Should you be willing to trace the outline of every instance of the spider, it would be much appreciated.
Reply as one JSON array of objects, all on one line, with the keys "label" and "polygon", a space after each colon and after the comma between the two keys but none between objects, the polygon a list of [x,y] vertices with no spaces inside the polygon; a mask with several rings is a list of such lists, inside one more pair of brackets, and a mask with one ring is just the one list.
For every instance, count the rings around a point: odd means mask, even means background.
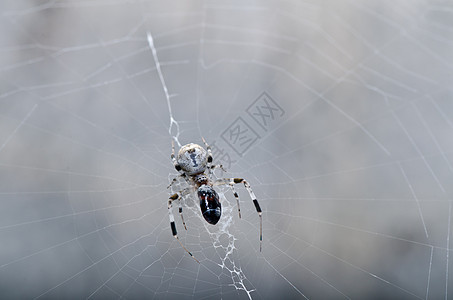
[{"label": "spider", "polygon": [[178,241],[183,249],[195,260],[199,262],[184,246],[181,242],[178,237],[173,213],[172,212],[172,202],[179,199],[179,212],[184,228],[187,230],[183,217],[181,199],[190,194],[196,190],[200,204],[201,212],[204,218],[208,223],[213,225],[217,224],[221,216],[221,205],[218,194],[212,187],[222,185],[229,185],[236,199],[240,219],[241,217],[239,202],[239,197],[234,188],[235,184],[243,183],[253,202],[259,216],[260,224],[260,253],[262,246],[262,211],[257,199],[248,182],[242,178],[224,178],[211,181],[212,169],[219,168],[225,171],[222,165],[212,165],[212,157],[211,148],[203,138],[202,138],[207,150],[197,144],[191,143],[184,145],[180,149],[176,158],[174,143],[172,140],[172,150],[171,159],[175,168],[180,174],[172,180],[168,188],[182,176],[190,186],[170,196],[168,203],[168,209],[171,229],[173,235]]}]

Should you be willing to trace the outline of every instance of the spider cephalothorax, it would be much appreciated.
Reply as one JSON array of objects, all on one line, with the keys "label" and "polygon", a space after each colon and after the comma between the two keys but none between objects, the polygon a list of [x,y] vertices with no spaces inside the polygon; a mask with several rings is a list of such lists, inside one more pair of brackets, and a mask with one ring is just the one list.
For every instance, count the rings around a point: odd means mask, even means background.
[{"label": "spider cephalothorax", "polygon": [[[232,189],[234,195],[237,201],[239,217],[241,217],[239,202],[239,198],[234,188],[234,184],[243,183],[253,202],[260,219],[260,250],[261,252],[262,234],[262,212],[259,204],[248,182],[241,178],[224,178],[211,181],[211,170],[217,167],[223,169],[222,165],[212,165],[212,160],[211,147],[203,140],[207,150],[199,145],[192,143],[182,146],[175,158],[175,153],[174,144],[172,144],[172,151],[171,158],[175,168],[190,186],[174,194],[169,198],[168,207],[170,222],[173,235],[187,252],[198,262],[193,256],[182,244],[178,239],[176,227],[173,214],[171,209],[173,201],[184,197],[196,191],[200,204],[201,213],[206,221],[213,225],[217,224],[220,219],[222,211],[219,196],[214,189],[214,185],[229,185]],[[187,228],[183,218],[182,211],[181,200],[180,202],[179,212],[185,229]],[[178,179],[174,178],[169,187]]]},{"label": "spider cephalothorax", "polygon": [[198,174],[194,176],[194,180],[198,185],[207,184],[208,182],[208,178],[203,172],[202,174]]}]

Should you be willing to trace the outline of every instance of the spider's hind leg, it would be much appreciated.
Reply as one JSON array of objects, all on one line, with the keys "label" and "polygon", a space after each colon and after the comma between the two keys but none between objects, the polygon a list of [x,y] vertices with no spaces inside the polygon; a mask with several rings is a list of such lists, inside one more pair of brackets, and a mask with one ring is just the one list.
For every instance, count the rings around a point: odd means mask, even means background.
[{"label": "spider's hind leg", "polygon": [[212,157],[212,153],[210,145],[206,142],[204,138],[202,136],[202,140],[205,145],[207,149],[208,155],[207,159],[208,165],[208,167],[210,167],[212,163],[213,158]]},{"label": "spider's hind leg", "polygon": [[184,174],[184,173],[181,169],[181,168],[178,163],[175,156],[175,149],[174,142],[172,139],[172,148],[171,159],[174,166],[177,171],[181,173],[179,174]]},{"label": "spider's hind leg", "polygon": [[207,143],[203,137],[202,138],[204,144],[205,144],[207,151],[208,156],[207,157],[207,164],[206,169],[208,170],[208,174],[209,176],[211,175],[213,170],[217,168],[220,168],[223,172],[227,172],[223,165],[212,165],[213,159],[211,146]]},{"label": "spider's hind leg", "polygon": [[206,168],[208,172],[208,174],[209,178],[212,173],[212,167],[213,169],[212,163],[213,159],[212,155],[212,151],[210,145],[206,142],[204,138],[202,136],[202,140],[206,147],[207,151],[207,164]]}]

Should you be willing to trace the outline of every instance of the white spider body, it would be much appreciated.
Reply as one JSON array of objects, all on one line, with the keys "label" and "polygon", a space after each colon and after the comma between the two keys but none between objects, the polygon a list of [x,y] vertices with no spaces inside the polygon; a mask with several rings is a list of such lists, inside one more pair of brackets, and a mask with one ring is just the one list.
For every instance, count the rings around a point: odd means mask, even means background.
[{"label": "white spider body", "polygon": [[181,168],[184,173],[190,176],[201,173],[205,171],[208,160],[208,156],[206,150],[202,147],[196,144],[191,143],[186,145],[182,146],[178,153],[177,162]]},{"label": "white spider body", "polygon": [[[174,217],[172,211],[172,202],[178,199],[180,204],[179,211],[184,228],[187,230],[182,213],[181,198],[195,190],[199,200],[201,212],[203,217],[208,223],[213,225],[217,224],[221,216],[222,209],[219,196],[213,186],[224,185],[230,186],[237,201],[239,219],[241,216],[239,204],[239,197],[234,188],[235,184],[243,183],[250,196],[259,216],[260,224],[260,250],[261,252],[262,234],[262,212],[259,204],[248,182],[241,178],[226,178],[211,181],[212,169],[218,167],[225,171],[221,165],[212,165],[212,159],[211,147],[203,140],[206,146],[207,150],[199,145],[190,143],[181,147],[176,158],[175,153],[174,144],[172,144],[172,152],[171,156],[175,169],[180,173],[179,177],[183,177],[190,186],[170,196],[168,203],[168,209],[170,221],[170,225],[173,235],[187,252],[191,256],[198,262],[193,256],[182,244],[178,238]],[[178,180],[175,177],[169,187]]]}]

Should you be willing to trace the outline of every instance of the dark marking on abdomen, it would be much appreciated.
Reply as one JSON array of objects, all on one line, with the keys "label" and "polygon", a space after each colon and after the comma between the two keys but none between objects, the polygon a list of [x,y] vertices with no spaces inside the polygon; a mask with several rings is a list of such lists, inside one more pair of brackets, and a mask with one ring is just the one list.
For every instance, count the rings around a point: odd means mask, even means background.
[{"label": "dark marking on abdomen", "polygon": [[190,156],[194,164],[194,167],[197,167],[198,165],[196,161],[196,154],[195,153],[191,153]]}]

